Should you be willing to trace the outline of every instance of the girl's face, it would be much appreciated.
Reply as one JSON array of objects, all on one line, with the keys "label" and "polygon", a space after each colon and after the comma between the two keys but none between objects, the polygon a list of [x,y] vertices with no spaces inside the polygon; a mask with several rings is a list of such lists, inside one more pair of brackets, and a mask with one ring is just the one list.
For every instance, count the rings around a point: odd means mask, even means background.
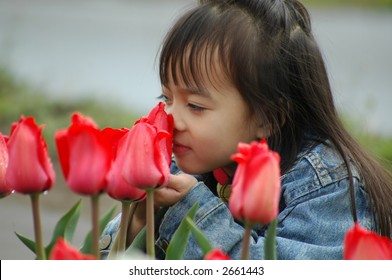
[{"label": "girl's face", "polygon": [[[182,171],[191,174],[202,174],[218,168],[224,168],[229,175],[233,175],[236,165],[230,158],[237,150],[237,143],[242,142],[248,143],[260,137],[260,127],[255,120],[250,118],[247,105],[235,87],[226,79],[211,77],[210,71],[210,77],[204,77],[204,88],[188,87],[181,81],[175,85],[171,79],[163,89],[163,98],[166,104],[165,108],[166,112],[172,114],[174,118],[174,128],[173,151],[177,164]],[[217,76],[222,72],[215,68],[213,73]]]}]

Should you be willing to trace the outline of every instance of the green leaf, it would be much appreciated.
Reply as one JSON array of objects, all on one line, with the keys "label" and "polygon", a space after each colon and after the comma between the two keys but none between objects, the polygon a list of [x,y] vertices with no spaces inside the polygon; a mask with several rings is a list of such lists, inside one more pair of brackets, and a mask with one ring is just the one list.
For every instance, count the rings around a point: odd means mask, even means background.
[{"label": "green leaf", "polygon": [[35,241],[32,240],[16,232],[15,233],[21,242],[25,245],[35,254],[36,253],[36,249],[34,248],[36,248]]},{"label": "green leaf", "polygon": [[[92,231],[90,230],[86,236],[84,240],[82,248],[80,250],[82,253],[87,254],[93,254],[92,239]],[[101,234],[107,224],[111,219],[113,215],[116,208],[116,205],[114,205],[101,219],[99,223],[99,228],[100,234]]]},{"label": "green leaf", "polygon": [[265,241],[264,251],[265,255],[265,260],[275,260],[277,259],[276,248],[276,235],[277,219],[273,220],[275,221],[272,221],[268,229],[267,235]]},{"label": "green leaf", "polygon": [[182,259],[190,236],[190,228],[185,220],[187,216],[192,219],[195,217],[199,204],[197,201],[191,208],[186,215],[175,232],[169,245],[166,252],[166,260],[178,260]]},{"label": "green leaf", "polygon": [[214,248],[213,247],[207,238],[201,230],[200,230],[192,219],[189,218],[191,217],[186,217],[185,220],[192,233],[199,245],[205,256],[209,251],[210,251]]},{"label": "green leaf", "polygon": [[81,204],[81,200],[79,200],[65,215],[61,217],[61,218],[57,223],[54,230],[51,241],[47,247],[45,248],[46,252],[46,255],[49,256],[52,249],[56,242],[59,237],[63,237],[66,240],[71,243],[73,238],[77,223],[80,216]]}]

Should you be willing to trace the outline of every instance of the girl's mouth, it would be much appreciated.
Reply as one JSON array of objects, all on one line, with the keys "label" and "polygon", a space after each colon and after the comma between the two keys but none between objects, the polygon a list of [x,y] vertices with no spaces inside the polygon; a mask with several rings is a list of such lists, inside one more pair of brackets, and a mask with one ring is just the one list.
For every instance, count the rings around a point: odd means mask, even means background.
[{"label": "girl's mouth", "polygon": [[173,153],[178,155],[179,154],[183,154],[191,150],[191,148],[187,146],[182,145],[177,143],[173,143],[173,150],[172,148]]}]

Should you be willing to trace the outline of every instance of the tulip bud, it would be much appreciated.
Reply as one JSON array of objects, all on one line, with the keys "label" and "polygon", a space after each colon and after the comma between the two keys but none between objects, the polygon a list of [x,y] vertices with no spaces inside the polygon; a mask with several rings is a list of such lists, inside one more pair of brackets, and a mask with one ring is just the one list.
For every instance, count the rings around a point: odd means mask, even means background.
[{"label": "tulip bud", "polygon": [[38,127],[33,117],[28,117],[26,118],[22,116],[18,123],[14,123],[12,126],[10,136],[7,144],[9,156],[9,161],[6,176],[6,180],[15,191],[21,193],[28,194],[47,191],[53,186],[55,179],[55,173],[52,164],[48,155],[47,146],[42,134],[42,127]]},{"label": "tulip bud", "polygon": [[81,253],[79,250],[72,246],[66,241],[61,237],[60,237],[52,248],[49,259],[52,260],[93,260],[96,258],[92,255],[86,254]]},{"label": "tulip bud", "polygon": [[112,144],[106,133],[100,130],[92,119],[85,117],[79,113],[73,113],[70,128],[59,130],[55,133],[55,140],[62,169],[64,176],[70,189],[77,193],[87,195],[93,195],[99,193],[105,189],[106,185],[105,177],[110,168],[113,155],[113,149]]},{"label": "tulip bud", "polygon": [[262,141],[261,143],[253,142],[250,144],[239,143],[238,148],[238,152],[232,156],[232,159],[239,163],[233,179],[232,190],[229,201],[229,208],[234,217],[240,220],[246,220],[249,222],[267,224],[274,220],[278,216],[281,183],[280,180],[280,158],[278,154],[270,150],[266,142]]},{"label": "tulip bud", "polygon": [[155,188],[161,186],[165,186],[168,184],[170,172],[166,153],[162,151],[160,142],[171,136],[168,132],[162,131],[157,131],[156,127],[149,124],[147,118],[143,118],[138,122],[137,122],[127,134],[126,139],[120,143],[119,149],[126,155],[122,164],[122,175],[129,185],[135,187],[144,189],[149,188]]},{"label": "tulip bud", "polygon": [[352,228],[347,232],[344,241],[344,259],[349,260],[392,260],[392,241],[385,237],[379,235],[374,232],[369,231],[363,228],[356,222]]},{"label": "tulip bud", "polygon": [[221,250],[217,248],[216,248],[212,250],[205,255],[204,260],[230,260],[230,257],[225,253]]}]

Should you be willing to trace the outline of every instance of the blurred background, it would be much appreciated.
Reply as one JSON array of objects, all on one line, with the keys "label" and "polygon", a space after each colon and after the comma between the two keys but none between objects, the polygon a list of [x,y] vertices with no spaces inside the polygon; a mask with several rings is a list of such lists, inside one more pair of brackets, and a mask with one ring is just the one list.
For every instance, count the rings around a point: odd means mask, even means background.
[{"label": "blurred background", "polygon": [[[130,127],[136,119],[145,114],[156,104],[160,91],[156,57],[165,33],[179,14],[197,2],[189,0],[0,0],[0,131],[8,136],[11,123],[19,120],[21,115],[34,116],[38,124],[45,124],[44,133],[57,174],[57,181],[53,189],[41,197],[41,212],[45,244],[50,241],[54,226],[61,216],[79,200],[83,201],[82,214],[78,224],[73,243],[79,248],[90,228],[90,202],[88,198],[75,195],[67,188],[58,164],[53,138],[55,130],[69,126],[71,112],[78,111],[93,118],[100,127]],[[392,152],[392,0],[306,0],[305,4],[309,9],[313,23],[313,29],[325,58],[338,108],[344,122],[358,140],[380,159],[387,167],[391,168]],[[33,259],[34,255],[17,239],[15,232],[34,238],[29,196],[13,194],[0,200],[0,259]],[[102,216],[115,204],[119,213],[121,206],[116,202],[103,195],[100,200]]]}]

